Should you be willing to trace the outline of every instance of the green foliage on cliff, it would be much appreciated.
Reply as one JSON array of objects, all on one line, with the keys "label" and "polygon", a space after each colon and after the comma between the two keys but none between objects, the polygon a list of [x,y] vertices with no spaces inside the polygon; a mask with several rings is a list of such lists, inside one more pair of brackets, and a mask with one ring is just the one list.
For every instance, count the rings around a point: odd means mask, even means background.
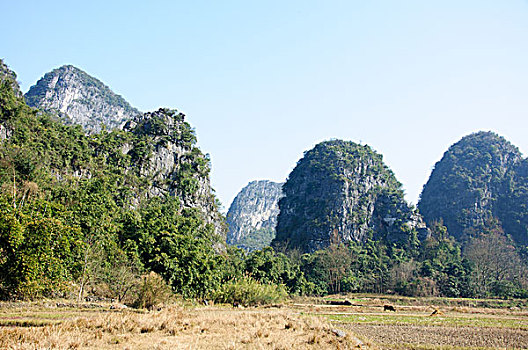
[{"label": "green foliage on cliff", "polygon": [[528,246],[528,158],[521,161],[511,170],[506,179],[504,189],[504,194],[497,204],[497,217],[500,221],[505,232],[510,235],[517,243],[524,246]]},{"label": "green foliage on cliff", "polygon": [[269,246],[275,236],[275,230],[272,228],[259,228],[261,229],[256,229],[250,232],[245,236],[240,239],[236,244],[236,246],[251,252],[252,251],[264,249],[264,248]]},{"label": "green foliage on cliff", "polygon": [[[429,230],[418,231],[419,215],[404,202],[400,186],[390,171],[383,164],[380,157],[368,147],[342,141],[324,142],[307,152],[294,169],[283,188],[285,197],[279,202],[280,210],[274,247],[290,249],[295,248],[311,253],[302,255],[299,265],[309,287],[303,290],[317,294],[353,292],[397,293],[407,295],[464,297],[484,296],[521,297],[526,294],[528,279],[525,262],[521,260],[518,247],[513,246],[507,236],[520,237],[515,229],[490,236],[490,230],[495,232],[490,223],[496,215],[507,223],[505,227],[521,226],[525,220],[526,170],[517,149],[493,133],[478,133],[467,137],[451,148],[437,165],[423,193],[420,207],[428,219]],[[496,264],[498,256],[505,257],[499,265],[508,266],[507,272]]]},{"label": "green foliage on cliff", "polygon": [[418,208],[428,223],[442,220],[452,235],[459,240],[466,240],[465,234],[468,229],[479,226],[492,217],[498,217],[501,222],[508,222],[512,219],[508,215],[504,215],[503,203],[505,198],[509,196],[509,192],[516,190],[508,187],[515,185],[512,181],[512,171],[521,159],[521,155],[518,149],[503,138],[491,132],[480,132],[466,136],[449,148],[440,161],[436,163],[435,167],[422,192]]},{"label": "green foliage on cliff", "polygon": [[[433,224],[437,221],[442,221],[451,235],[462,245],[464,255],[472,267],[471,273],[466,272],[466,279],[471,281],[474,294],[481,296],[503,295],[501,296],[520,295],[520,290],[526,289],[526,260],[520,257],[528,241],[528,218],[527,214],[528,182],[527,160],[523,159],[518,149],[503,138],[492,132],[478,132],[465,137],[449,148],[440,161],[436,165],[427,183],[424,187],[418,207],[428,223]],[[451,283],[446,288],[445,283],[440,287],[457,290],[461,288]],[[457,271],[462,271],[458,262],[451,268]],[[427,249],[431,254],[436,246]],[[446,257],[441,256],[441,261],[447,261]],[[488,271],[497,271],[493,275]]]},{"label": "green foliage on cliff", "polygon": [[411,218],[412,210],[404,201],[401,186],[390,169],[383,163],[381,155],[375,152],[368,146],[340,140],[333,140],[318,144],[304,155],[290,175],[283,187],[284,197],[279,201],[280,212],[278,220],[276,237],[273,244],[277,247],[283,245],[309,252],[329,245],[331,233],[335,230],[345,240],[364,241],[369,238],[396,241],[405,240],[408,233],[401,226]]},{"label": "green foliage on cliff", "polygon": [[[17,95],[9,79],[2,79],[0,87],[0,125],[8,131],[8,137],[0,142],[0,291],[2,298],[29,298],[75,291],[81,296],[87,291],[123,300],[144,271],[154,271],[162,275],[172,286],[173,290],[186,296],[202,296],[213,290],[220,281],[219,258],[212,248],[218,237],[213,234],[215,228],[206,222],[202,212],[184,205],[178,198],[194,198],[198,179],[206,178],[209,171],[209,160],[196,148],[194,132],[179,112],[163,109],[146,116],[126,131],[103,132],[87,136],[79,126],[66,126],[45,113],[37,112],[26,105],[22,97]],[[153,182],[160,181],[157,174],[148,174],[149,155],[165,144],[164,131],[170,136],[170,140],[186,150],[178,166],[184,169],[166,187],[166,194],[149,199]],[[150,120],[156,129],[145,132],[145,124]],[[167,130],[169,122],[178,127]],[[213,200],[211,210],[216,210]]]},{"label": "green foliage on cliff", "polygon": [[[527,297],[528,271],[525,264],[526,252],[518,246],[526,240],[527,227],[528,167],[516,148],[491,132],[471,135],[452,147],[437,165],[422,195],[420,206],[429,221],[430,231],[420,242],[416,212],[404,202],[400,183],[382,161],[382,157],[369,147],[343,141],[330,141],[319,144],[301,159],[285,185],[275,249],[270,247],[248,253],[233,247],[218,249],[217,227],[210,217],[218,214],[213,195],[199,192],[210,171],[209,159],[197,148],[195,132],[177,110],[160,109],[129,122],[123,131],[103,132],[87,136],[79,126],[64,126],[53,117],[27,107],[13,81],[15,74],[0,74],[0,293],[1,299],[94,294],[137,305],[147,306],[170,297],[169,288],[185,297],[254,304],[281,300],[286,293],[320,295],[345,292],[370,292],[415,295]],[[157,168],[161,156],[154,161],[152,157],[167,152],[168,144],[185,151]],[[190,204],[205,199],[206,213]],[[160,176],[164,165],[171,176]]]}]

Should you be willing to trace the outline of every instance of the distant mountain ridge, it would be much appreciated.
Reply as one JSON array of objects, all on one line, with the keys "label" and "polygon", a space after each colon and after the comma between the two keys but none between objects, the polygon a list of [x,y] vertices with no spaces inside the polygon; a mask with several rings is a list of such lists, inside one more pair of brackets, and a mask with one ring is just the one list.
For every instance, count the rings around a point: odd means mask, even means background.
[{"label": "distant mountain ridge", "polygon": [[88,133],[100,132],[103,126],[109,129],[122,127],[126,121],[140,114],[138,110],[130,105],[124,98],[116,94],[107,86],[99,80],[91,76],[82,70],[71,65],[65,65],[45,74],[36,84],[31,87],[24,97],[28,105],[59,116],[65,123],[81,125]]},{"label": "distant mountain ridge", "polygon": [[250,251],[260,249],[270,244],[271,240],[275,237],[275,228],[279,211],[278,202],[282,195],[282,183],[278,183],[266,180],[251,182],[241,190],[233,201],[229,209],[227,216],[228,231],[227,240],[228,244],[234,245]]}]

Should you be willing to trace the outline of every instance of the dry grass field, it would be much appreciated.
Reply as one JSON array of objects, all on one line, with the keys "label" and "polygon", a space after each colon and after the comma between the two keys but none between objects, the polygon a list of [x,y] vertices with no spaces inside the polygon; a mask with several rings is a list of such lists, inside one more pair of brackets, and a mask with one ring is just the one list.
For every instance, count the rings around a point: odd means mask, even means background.
[{"label": "dry grass field", "polygon": [[322,348],[345,349],[355,348],[359,343],[357,339],[350,335],[341,336],[324,318],[300,315],[296,311],[286,307],[278,308],[253,308],[241,309],[228,306],[170,306],[157,311],[116,310],[110,309],[110,305],[85,305],[81,307],[58,307],[43,303],[36,304],[19,304],[3,305],[0,311],[0,349],[264,349],[318,349]]},{"label": "dry grass field", "polygon": [[[234,308],[225,305],[207,306],[176,304],[153,311],[112,308],[111,304],[97,303],[72,304],[58,301],[43,301],[32,303],[0,303],[0,349],[357,349],[528,349],[528,308],[524,302],[491,300],[402,298],[389,296],[355,295],[348,298],[348,305],[330,305],[330,300],[343,299],[344,297],[322,299],[298,299],[280,307]],[[383,311],[383,305],[393,305],[396,311]]]}]

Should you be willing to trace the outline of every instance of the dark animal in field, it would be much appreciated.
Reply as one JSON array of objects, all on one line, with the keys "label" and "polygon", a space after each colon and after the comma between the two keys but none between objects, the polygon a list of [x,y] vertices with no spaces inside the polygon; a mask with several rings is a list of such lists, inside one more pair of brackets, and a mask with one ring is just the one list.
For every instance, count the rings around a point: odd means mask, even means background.
[{"label": "dark animal in field", "polygon": [[396,310],[394,306],[392,305],[384,305],[383,307],[383,311],[391,311],[396,312]]}]

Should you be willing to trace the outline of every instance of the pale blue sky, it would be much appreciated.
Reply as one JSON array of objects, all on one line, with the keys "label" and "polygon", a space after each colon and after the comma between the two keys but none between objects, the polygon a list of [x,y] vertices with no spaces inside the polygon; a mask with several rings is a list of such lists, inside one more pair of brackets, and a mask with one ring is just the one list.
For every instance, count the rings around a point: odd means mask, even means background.
[{"label": "pale blue sky", "polygon": [[434,164],[448,147],[466,134],[480,130],[492,130],[507,138],[524,152],[528,151],[528,0],[498,0],[284,1],[26,1],[0,0],[2,14],[0,56],[16,72],[25,92],[46,72],[65,64],[73,64],[101,80],[139,109],[147,112],[162,106],[182,109],[196,129],[200,147],[212,157],[212,183],[226,211],[237,192],[250,181],[260,179],[284,181],[304,152],[323,140],[338,138],[369,144],[381,154],[403,184],[409,200],[415,204]]}]

